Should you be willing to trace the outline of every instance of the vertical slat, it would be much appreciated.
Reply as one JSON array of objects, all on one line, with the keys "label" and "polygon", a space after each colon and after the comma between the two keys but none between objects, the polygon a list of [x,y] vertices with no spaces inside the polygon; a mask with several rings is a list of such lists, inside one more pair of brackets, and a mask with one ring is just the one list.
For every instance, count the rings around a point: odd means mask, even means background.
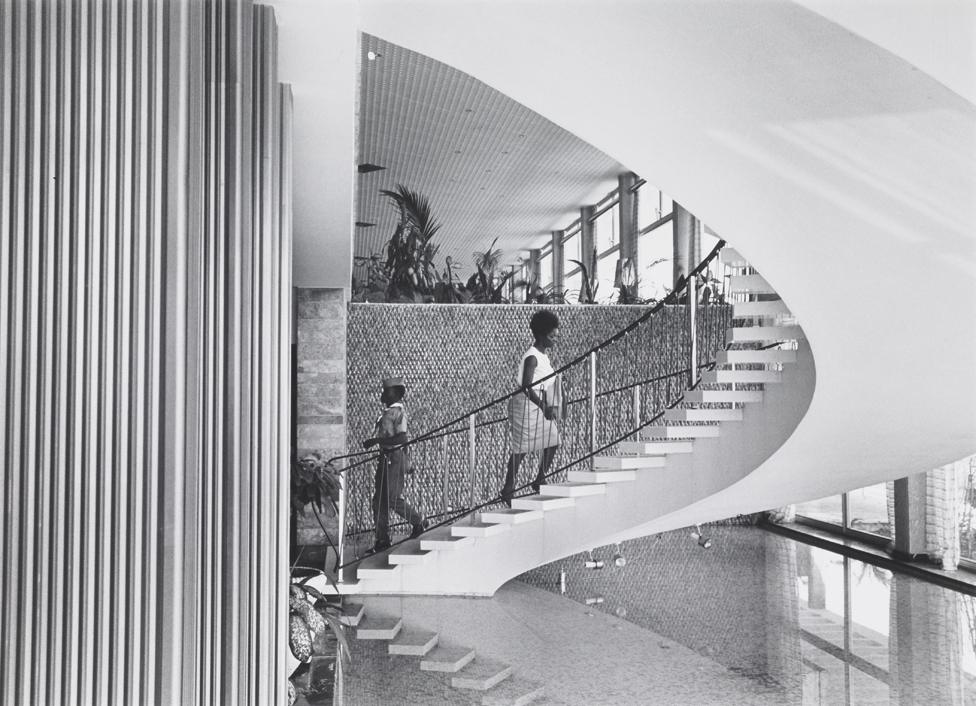
[{"label": "vertical slat", "polygon": [[[10,328],[10,284],[12,280],[11,252],[14,239],[11,218],[11,184],[14,171],[11,161],[11,143],[13,135],[12,96],[13,57],[12,16],[10,8],[0,12],[0,234],[7,237],[0,237],[0,466],[12,469],[8,457],[8,423],[13,403],[10,387],[11,373],[9,354]],[[13,633],[8,622],[8,605],[17,586],[8,572],[8,562],[13,552],[6,520],[8,513],[7,503],[10,496],[7,487],[16,473],[4,473],[0,482],[0,592],[0,633],[10,637]],[[10,696],[6,685],[14,678],[8,667],[8,654],[0,659],[0,696]]]},{"label": "vertical slat", "polygon": [[287,632],[290,284],[290,94],[277,83],[275,15],[247,0],[10,0],[0,7],[0,433],[0,457],[7,471],[0,486],[0,620],[5,648],[0,659],[0,700],[4,703],[264,703],[282,700]]},{"label": "vertical slat", "polygon": [[[291,266],[292,212],[290,199],[292,179],[292,121],[293,99],[290,85],[283,85],[279,91],[281,107],[279,194],[280,199],[278,277],[276,283],[278,298],[277,320],[279,324],[278,349],[278,438],[275,467],[279,475],[278,501],[275,513],[279,517],[277,544],[277,573],[274,594],[279,599],[275,606],[276,628],[268,642],[275,647],[275,667],[272,674],[284,675],[288,648],[287,618],[288,614],[288,593],[290,554],[290,533],[287,524],[279,520],[290,516],[290,478],[292,389],[291,350],[292,331]],[[278,679],[274,702],[283,703],[286,697],[284,679]]]}]

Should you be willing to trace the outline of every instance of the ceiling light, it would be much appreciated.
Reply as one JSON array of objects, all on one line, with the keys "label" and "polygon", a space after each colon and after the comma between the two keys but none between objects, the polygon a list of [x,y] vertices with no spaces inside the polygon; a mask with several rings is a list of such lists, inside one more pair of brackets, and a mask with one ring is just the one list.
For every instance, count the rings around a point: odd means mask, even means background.
[{"label": "ceiling light", "polygon": [[367,59],[370,61],[374,61],[379,58],[383,56],[377,52],[371,50],[367,52]]}]

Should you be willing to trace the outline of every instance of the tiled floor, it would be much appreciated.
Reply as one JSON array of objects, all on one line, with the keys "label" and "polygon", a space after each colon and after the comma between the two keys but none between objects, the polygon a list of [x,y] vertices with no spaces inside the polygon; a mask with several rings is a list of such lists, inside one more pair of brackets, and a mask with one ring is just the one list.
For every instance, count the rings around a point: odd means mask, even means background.
[{"label": "tiled floor", "polygon": [[[976,606],[974,598],[752,527],[709,527],[713,548],[704,551],[685,530],[628,542],[621,547],[625,566],[613,565],[613,546],[595,551],[607,568],[597,571],[584,568],[584,556],[571,557],[540,568],[503,587],[492,599],[440,598],[364,598],[372,615],[402,615],[407,626],[439,631],[443,643],[474,647],[480,655],[512,664],[516,677],[546,683],[545,704],[691,704],[976,703]],[[479,699],[450,688],[448,677],[419,671],[418,658],[386,656],[385,644],[353,642],[354,660],[343,681],[344,704],[479,704]]]},{"label": "tiled floor", "polygon": [[[547,695],[536,703],[593,706],[603,704],[779,704],[778,694],[761,683],[736,674],[712,660],[644,628],[518,581],[507,584],[491,599],[438,598],[366,599],[368,613],[403,614],[405,623],[439,631],[443,642],[474,647],[479,653],[513,665],[517,677],[545,683]],[[344,705],[376,704],[432,705],[481,703],[450,687],[448,677],[419,671],[417,658],[388,657],[382,644],[353,641],[353,663],[343,679]]]}]

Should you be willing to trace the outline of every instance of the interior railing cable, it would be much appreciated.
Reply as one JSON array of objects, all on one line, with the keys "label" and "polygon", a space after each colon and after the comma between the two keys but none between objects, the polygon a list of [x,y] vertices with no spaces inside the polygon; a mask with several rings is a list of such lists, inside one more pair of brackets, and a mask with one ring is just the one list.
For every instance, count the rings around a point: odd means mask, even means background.
[{"label": "interior railing cable", "polygon": [[[486,508],[501,505],[505,500],[541,483],[565,480],[568,471],[600,455],[618,455],[620,444],[661,420],[667,410],[683,402],[685,392],[700,384],[700,370],[714,366],[716,354],[727,347],[726,334],[731,322],[731,311],[720,295],[698,299],[695,285],[726,243],[719,241],[709,254],[660,301],[612,335],[533,382],[533,389],[558,381],[564,401],[553,421],[519,387],[437,426],[397,447],[407,453],[410,465],[421,470],[409,477],[403,498],[430,524],[426,532],[449,525]],[[379,462],[384,452],[363,451],[332,457],[333,462],[346,461],[340,472],[345,476],[340,527],[340,570],[370,556],[371,535],[375,528],[372,479],[368,473],[350,473]],[[538,465],[526,472],[533,480],[514,483],[502,493],[506,471],[513,453]]]}]

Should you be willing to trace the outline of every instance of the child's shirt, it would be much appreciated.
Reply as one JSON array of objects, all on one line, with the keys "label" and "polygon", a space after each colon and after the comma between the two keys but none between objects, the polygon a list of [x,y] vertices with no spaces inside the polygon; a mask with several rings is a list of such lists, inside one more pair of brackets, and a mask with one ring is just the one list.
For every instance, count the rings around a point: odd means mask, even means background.
[{"label": "child's shirt", "polygon": [[396,402],[386,408],[376,422],[373,436],[376,438],[388,438],[393,437],[400,433],[407,433],[407,417],[404,406],[401,402]]}]

